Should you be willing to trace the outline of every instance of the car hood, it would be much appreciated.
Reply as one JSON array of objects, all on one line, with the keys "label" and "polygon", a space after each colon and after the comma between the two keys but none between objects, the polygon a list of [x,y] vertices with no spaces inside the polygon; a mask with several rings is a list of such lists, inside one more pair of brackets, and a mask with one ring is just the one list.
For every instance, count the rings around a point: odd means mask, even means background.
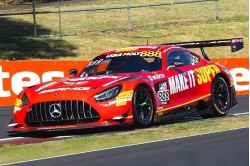
[{"label": "car hood", "polygon": [[33,87],[26,89],[26,94],[28,98],[34,100],[33,102],[47,101],[56,100],[70,100],[68,99],[77,100],[84,99],[87,97],[94,95],[100,91],[104,90],[105,89],[114,84],[116,84],[121,81],[138,79],[141,77],[137,76],[133,76],[125,74],[121,74],[119,75],[110,75],[94,76],[78,78],[65,78],[60,80],[48,82],[33,86]]}]

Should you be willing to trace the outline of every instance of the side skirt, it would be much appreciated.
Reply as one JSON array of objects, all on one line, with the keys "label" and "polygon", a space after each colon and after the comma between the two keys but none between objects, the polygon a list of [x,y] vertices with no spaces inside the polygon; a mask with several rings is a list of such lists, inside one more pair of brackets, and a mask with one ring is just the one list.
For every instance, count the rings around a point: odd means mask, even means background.
[{"label": "side skirt", "polygon": [[208,105],[204,103],[206,105],[201,104],[194,108],[195,107],[191,108],[192,107],[185,109],[187,108],[180,107],[182,108],[178,108],[171,110],[167,111],[167,113],[163,115],[157,117],[155,122],[161,122],[165,121],[174,120],[180,119],[188,117],[194,117],[201,116],[202,118],[202,115],[212,114],[212,112]]}]

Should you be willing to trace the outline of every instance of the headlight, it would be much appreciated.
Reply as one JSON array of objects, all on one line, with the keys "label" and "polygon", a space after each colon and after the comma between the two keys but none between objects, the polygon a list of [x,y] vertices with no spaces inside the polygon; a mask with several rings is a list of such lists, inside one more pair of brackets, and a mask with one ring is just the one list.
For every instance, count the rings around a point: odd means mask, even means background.
[{"label": "headlight", "polygon": [[22,101],[22,105],[25,107],[27,107],[29,100],[26,94],[24,93],[23,92]]},{"label": "headlight", "polygon": [[113,87],[101,92],[94,96],[95,100],[98,102],[99,102],[111,99],[117,96],[121,90],[122,88],[122,86],[120,85]]}]

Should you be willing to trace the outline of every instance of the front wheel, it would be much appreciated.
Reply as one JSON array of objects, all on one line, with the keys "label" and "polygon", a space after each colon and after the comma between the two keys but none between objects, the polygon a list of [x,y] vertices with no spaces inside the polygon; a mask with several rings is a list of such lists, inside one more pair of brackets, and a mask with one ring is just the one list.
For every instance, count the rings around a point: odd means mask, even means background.
[{"label": "front wheel", "polygon": [[154,111],[153,98],[149,88],[147,86],[143,85],[139,85],[135,90],[134,92],[133,99],[133,114],[135,125],[138,127],[146,127],[150,126],[153,122]]},{"label": "front wheel", "polygon": [[230,93],[229,88],[225,80],[221,77],[216,77],[213,83],[212,88],[212,93],[211,91],[212,99],[212,105],[214,116],[224,116],[229,112],[230,104]]}]

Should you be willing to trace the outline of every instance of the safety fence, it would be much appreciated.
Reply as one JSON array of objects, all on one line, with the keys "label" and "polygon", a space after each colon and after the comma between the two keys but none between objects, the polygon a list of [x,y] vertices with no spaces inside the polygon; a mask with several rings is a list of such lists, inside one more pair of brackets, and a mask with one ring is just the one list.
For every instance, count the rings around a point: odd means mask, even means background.
[{"label": "safety fence", "polygon": [[203,20],[219,19],[219,0],[175,0],[141,1],[136,1],[126,0],[118,2],[116,1],[111,1],[106,3],[96,0],[75,0],[69,1],[55,0],[54,2],[46,3],[38,3],[34,0],[33,2],[25,4],[5,7],[0,7],[0,37],[41,36],[50,36],[55,35],[59,36],[68,35],[83,34],[90,31],[94,31],[100,33],[112,30],[116,31],[123,30],[131,30],[134,28],[139,27],[163,25],[169,23],[178,22],[182,21],[183,22],[194,20]]}]

